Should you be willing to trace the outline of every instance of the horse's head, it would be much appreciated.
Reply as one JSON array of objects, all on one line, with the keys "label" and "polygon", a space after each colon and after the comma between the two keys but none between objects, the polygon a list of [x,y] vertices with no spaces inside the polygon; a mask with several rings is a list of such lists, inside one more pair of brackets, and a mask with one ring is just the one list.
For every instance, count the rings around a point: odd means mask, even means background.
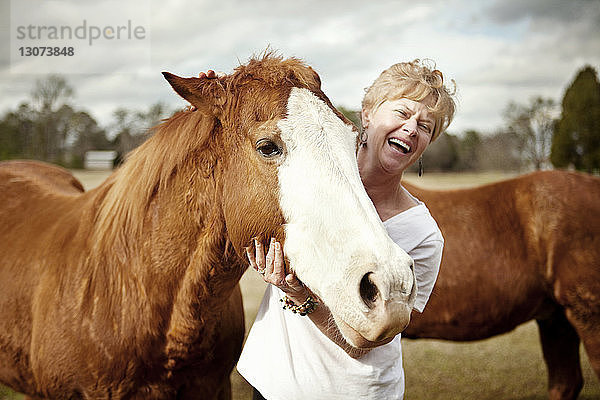
[{"label": "horse's head", "polygon": [[253,237],[259,237],[266,241],[272,236],[283,243],[287,262],[297,275],[329,308],[340,330],[350,344],[356,347],[369,347],[395,336],[408,324],[416,290],[411,258],[389,238],[361,182],[355,157],[357,133],[355,128],[339,114],[321,90],[319,77],[312,69],[295,59],[282,60],[275,57],[268,56],[239,67],[232,75],[219,79],[182,78],[165,73],[165,77],[177,92],[213,121],[210,149],[217,153],[214,174],[219,175],[222,195],[221,207],[229,240],[242,258],[245,246],[249,246]]}]

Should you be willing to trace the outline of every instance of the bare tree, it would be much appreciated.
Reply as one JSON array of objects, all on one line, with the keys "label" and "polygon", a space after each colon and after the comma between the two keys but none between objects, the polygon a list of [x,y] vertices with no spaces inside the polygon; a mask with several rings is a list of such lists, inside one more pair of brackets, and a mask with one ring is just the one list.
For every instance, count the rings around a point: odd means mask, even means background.
[{"label": "bare tree", "polygon": [[549,160],[554,129],[556,123],[557,107],[554,100],[540,97],[536,97],[531,100],[529,105],[523,105],[511,102],[506,109],[505,114],[509,132],[516,137],[520,145],[522,157],[528,162],[537,170],[544,168],[550,165]]},{"label": "bare tree", "polygon": [[37,80],[31,95],[34,105],[40,110],[56,111],[62,104],[66,104],[74,94],[73,90],[71,86],[69,86],[65,78],[59,75],[50,75],[43,79]]},{"label": "bare tree", "polygon": [[37,124],[34,135],[34,151],[35,157],[46,161],[55,162],[64,162],[64,156],[67,129],[61,129],[61,120],[69,120],[73,109],[67,105],[73,94],[73,90],[68,84],[64,77],[57,75],[50,75],[43,79],[37,80],[31,95],[33,108],[37,114]]}]

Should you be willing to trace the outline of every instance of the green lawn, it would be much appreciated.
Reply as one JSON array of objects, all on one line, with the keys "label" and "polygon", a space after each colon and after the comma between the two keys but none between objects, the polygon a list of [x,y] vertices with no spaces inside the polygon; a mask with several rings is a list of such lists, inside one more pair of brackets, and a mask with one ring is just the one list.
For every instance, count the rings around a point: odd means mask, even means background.
[{"label": "green lawn", "polygon": [[[513,332],[482,341],[470,343],[456,343],[433,340],[403,340],[404,364],[406,379],[406,399],[483,400],[510,399],[519,400],[547,399],[546,388],[547,382],[545,365],[543,360],[535,322],[530,322],[519,327]],[[580,399],[600,399],[600,383],[593,373],[585,352],[581,349],[582,360],[585,383]]]}]

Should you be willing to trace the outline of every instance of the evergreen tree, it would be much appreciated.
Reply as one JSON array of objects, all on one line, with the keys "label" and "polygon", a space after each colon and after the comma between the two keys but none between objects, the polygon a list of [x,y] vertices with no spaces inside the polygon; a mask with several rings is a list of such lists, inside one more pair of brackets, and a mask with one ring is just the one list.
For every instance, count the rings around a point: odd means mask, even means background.
[{"label": "evergreen tree", "polygon": [[32,143],[34,139],[35,121],[34,116],[34,112],[28,103],[21,103],[15,111],[10,111],[5,114],[0,122],[0,160],[22,158],[30,158],[34,156],[32,149]]},{"label": "evergreen tree", "polygon": [[600,84],[598,80],[596,71],[589,65],[580,70],[575,79],[566,91],[562,101],[562,113],[555,130],[552,143],[551,162],[556,167],[567,167],[572,166],[579,170],[590,172],[600,170]]}]

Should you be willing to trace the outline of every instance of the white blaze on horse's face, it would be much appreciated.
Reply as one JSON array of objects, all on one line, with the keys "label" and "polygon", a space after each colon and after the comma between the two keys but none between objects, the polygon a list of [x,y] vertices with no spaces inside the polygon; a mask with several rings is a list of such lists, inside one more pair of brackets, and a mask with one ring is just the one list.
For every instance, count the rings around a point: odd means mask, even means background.
[{"label": "white blaze on horse's face", "polygon": [[356,133],[337,116],[328,105],[307,89],[293,88],[289,97],[286,117],[277,123],[287,150],[286,157],[278,168],[280,192],[280,207],[286,222],[284,252],[297,275],[329,307],[338,326],[348,342],[357,347],[368,347],[394,336],[403,330],[408,323],[416,293],[415,278],[412,269],[413,260],[390,239],[361,182],[355,157]]}]

